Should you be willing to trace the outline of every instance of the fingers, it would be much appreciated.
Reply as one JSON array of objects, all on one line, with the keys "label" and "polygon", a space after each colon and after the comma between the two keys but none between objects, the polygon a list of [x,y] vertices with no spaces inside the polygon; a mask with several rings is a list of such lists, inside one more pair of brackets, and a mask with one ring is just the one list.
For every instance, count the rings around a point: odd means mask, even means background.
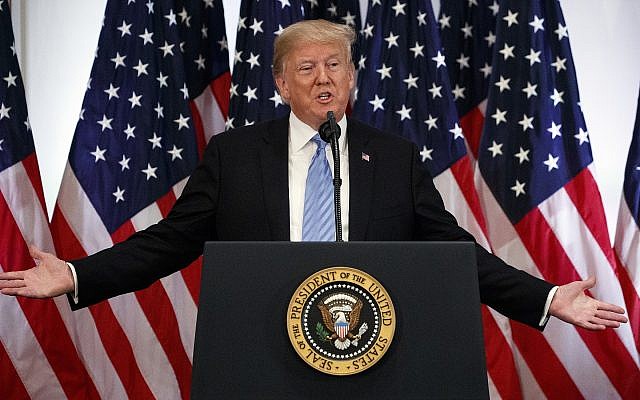
[{"label": "fingers", "polygon": [[614,321],[621,323],[626,323],[628,320],[625,316],[620,313],[613,312],[609,311],[599,310],[595,312],[595,317],[600,319]]},{"label": "fingers", "polygon": [[12,271],[8,272],[0,272],[0,285],[1,285],[3,281],[8,281],[12,280],[23,279],[24,277],[24,271]]},{"label": "fingers", "polygon": [[616,305],[603,302],[599,302],[598,305],[598,310],[608,311],[611,312],[619,314],[623,314],[625,313],[625,309],[621,307]]},{"label": "fingers", "polygon": [[595,325],[602,326],[602,329],[609,328],[617,328],[620,326],[620,322],[619,322],[612,320],[595,317],[593,317],[590,322],[590,323]]}]

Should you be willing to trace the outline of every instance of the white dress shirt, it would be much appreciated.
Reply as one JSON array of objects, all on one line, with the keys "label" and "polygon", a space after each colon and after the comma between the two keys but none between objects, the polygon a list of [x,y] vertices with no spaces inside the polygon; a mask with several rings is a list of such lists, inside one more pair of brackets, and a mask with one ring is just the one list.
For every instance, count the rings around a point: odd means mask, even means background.
[{"label": "white dress shirt", "polygon": [[[288,159],[289,204],[290,212],[290,241],[301,241],[305,192],[308,169],[316,149],[316,144],[311,140],[318,132],[297,118],[294,113],[290,113],[289,124]],[[338,123],[342,132],[338,141],[340,153],[340,173],[342,181],[341,189],[342,229],[343,240],[348,241],[349,226],[348,222],[349,210],[349,171],[348,152],[346,136],[347,130],[347,122],[344,116]],[[334,169],[333,154],[330,146],[326,146],[326,154],[332,173]]]}]

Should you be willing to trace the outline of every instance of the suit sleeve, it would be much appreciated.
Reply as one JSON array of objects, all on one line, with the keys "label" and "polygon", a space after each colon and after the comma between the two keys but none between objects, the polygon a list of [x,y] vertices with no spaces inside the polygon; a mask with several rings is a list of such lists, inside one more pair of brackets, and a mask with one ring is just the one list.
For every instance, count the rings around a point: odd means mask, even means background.
[{"label": "suit sleeve", "polygon": [[[539,324],[549,292],[553,285],[509,265],[496,256],[490,253],[475,242],[479,285],[481,301],[511,319],[516,320],[538,329],[544,329]],[[453,215],[446,211],[441,197],[436,188],[430,175],[419,161],[416,148],[413,146],[413,156],[412,179],[414,206],[416,218],[414,229],[414,240],[446,240],[475,241],[474,237],[458,225]]]},{"label": "suit sleeve", "polygon": [[202,161],[191,176],[182,194],[167,217],[158,223],[133,235],[125,241],[87,257],[72,261],[77,271],[79,294],[79,304],[70,301],[72,309],[79,309],[118,295],[145,288],[161,278],[169,275],[187,266],[197,258],[202,252],[204,242],[216,239],[215,226],[219,187],[219,151],[215,140],[211,140]]}]

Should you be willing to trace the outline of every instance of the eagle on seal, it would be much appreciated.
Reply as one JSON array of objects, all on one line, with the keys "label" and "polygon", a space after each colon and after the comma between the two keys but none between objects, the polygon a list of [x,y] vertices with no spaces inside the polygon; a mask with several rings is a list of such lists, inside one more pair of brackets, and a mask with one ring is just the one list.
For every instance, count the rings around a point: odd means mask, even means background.
[{"label": "eagle on seal", "polygon": [[352,333],[358,325],[363,304],[361,300],[345,294],[338,294],[330,297],[321,302],[317,306],[321,313],[324,325],[330,333],[326,338],[328,340],[334,340],[335,347],[341,350],[348,348],[352,344],[356,347],[362,334],[367,330],[367,324],[363,323],[357,334]]}]

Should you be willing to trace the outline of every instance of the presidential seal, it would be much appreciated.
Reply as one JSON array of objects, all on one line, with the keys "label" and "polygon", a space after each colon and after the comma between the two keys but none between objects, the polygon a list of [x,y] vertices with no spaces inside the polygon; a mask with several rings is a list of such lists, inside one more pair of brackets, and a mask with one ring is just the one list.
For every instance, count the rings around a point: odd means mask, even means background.
[{"label": "presidential seal", "polygon": [[308,364],[317,370],[332,375],[348,375],[362,372],[376,363],[388,350],[394,334],[396,319],[394,308],[390,296],[384,288],[375,278],[360,270],[348,267],[331,267],[317,272],[309,277],[299,285],[290,301],[287,312],[287,328],[291,343],[298,355]]}]

